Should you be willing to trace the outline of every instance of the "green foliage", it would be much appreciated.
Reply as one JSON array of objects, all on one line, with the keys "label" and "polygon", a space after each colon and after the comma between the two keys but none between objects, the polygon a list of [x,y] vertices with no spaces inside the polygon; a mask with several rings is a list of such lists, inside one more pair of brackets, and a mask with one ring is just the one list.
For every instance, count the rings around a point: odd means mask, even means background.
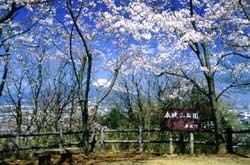
[{"label": "green foliage", "polygon": [[101,124],[104,126],[106,126],[111,129],[123,128],[129,126],[130,124],[129,120],[126,114],[119,109],[117,108],[112,108],[111,110],[106,113],[103,117],[103,121],[102,119]]},{"label": "green foliage", "polygon": [[[202,127],[208,129],[214,128],[213,122],[213,118],[212,113],[210,109],[210,103],[207,97],[199,92],[198,90],[194,89],[184,97],[180,98],[168,99],[162,100],[158,102],[152,99],[149,105],[147,101],[142,105],[142,109],[137,108],[139,107],[134,106],[131,114],[130,115],[126,109],[121,107],[113,108],[105,114],[102,118],[101,124],[106,126],[111,129],[138,128],[140,125],[140,117],[144,118],[143,119],[143,125],[142,125],[144,129],[151,128],[159,128],[161,120],[162,109],[173,108],[173,107],[178,108],[189,108],[196,109],[199,113]],[[227,127],[240,128],[239,123],[237,119],[237,115],[233,112],[229,111],[230,107],[229,107],[223,102],[219,99],[217,108],[219,112],[220,111],[222,123],[224,129],[229,128]],[[212,133],[195,133],[194,137],[196,141],[205,141],[212,145],[209,147],[203,144],[199,144],[195,145],[195,153],[213,153],[215,148],[213,147],[214,137]],[[149,143],[144,145],[144,150],[160,153],[164,153],[168,152],[168,144],[155,144]],[[143,134],[143,139],[152,140],[168,140],[169,136],[168,132],[163,132],[158,134],[156,133],[147,133]],[[110,140],[115,139],[126,140],[127,139],[133,140],[137,139],[137,135],[124,133],[116,134],[115,133],[106,137]],[[106,149],[117,150],[123,150],[137,148],[135,144],[119,144],[108,144],[109,147]],[[180,153],[183,151],[183,147],[178,144],[175,144],[175,153]],[[180,139],[178,131],[173,134],[173,139]],[[184,145],[186,154],[190,149],[188,145]],[[183,134],[186,141],[189,139],[189,134]],[[135,102],[133,105],[136,105],[136,99]]]},{"label": "green foliage", "polygon": [[238,120],[237,115],[235,112],[229,111],[230,108],[227,105],[220,101],[218,104],[218,110],[220,111],[221,115],[222,124],[224,129],[228,128],[229,127],[236,128],[236,129],[240,127],[240,124]]},{"label": "green foliage", "polygon": [[[114,108],[104,115],[103,119],[101,124],[113,129],[117,128],[121,128],[128,127],[137,128],[140,124],[140,117],[142,117],[143,122],[142,127],[147,128],[160,127],[162,109],[173,108],[183,108],[183,107],[195,109],[199,111],[201,124],[206,126],[206,128],[213,128],[213,118],[212,113],[210,107],[210,103],[207,97],[194,88],[188,95],[182,98],[177,97],[173,99],[166,99],[159,102],[154,101],[156,100],[150,100],[151,104],[146,103],[142,106],[142,110],[136,107],[137,106],[133,107],[132,115],[127,112],[126,110],[121,107]],[[223,128],[231,127],[230,126],[238,128],[239,127],[239,123],[237,119],[237,115],[233,112],[229,111],[229,107],[221,101],[218,101],[218,105],[217,109],[220,111]]]},{"label": "green foliage", "polygon": [[[201,123],[204,125],[207,125],[207,128],[211,128],[213,124],[213,118],[212,113],[210,109],[210,104],[208,98],[195,89],[193,89],[193,90],[190,97],[186,102],[187,107],[193,108],[198,110],[199,111]],[[227,105],[221,100],[220,99],[217,103],[217,109],[220,113],[220,116],[222,123],[223,128],[225,129],[229,127],[239,128],[239,123],[237,118],[237,114],[231,111],[228,110],[232,108]]]}]

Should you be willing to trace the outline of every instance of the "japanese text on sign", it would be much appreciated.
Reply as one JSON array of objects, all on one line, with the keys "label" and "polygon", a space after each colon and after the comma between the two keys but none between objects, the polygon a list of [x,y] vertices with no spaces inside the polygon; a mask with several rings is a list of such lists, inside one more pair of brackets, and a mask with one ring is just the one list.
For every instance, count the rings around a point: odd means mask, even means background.
[{"label": "japanese text on sign", "polygon": [[183,108],[170,108],[172,109],[167,109],[163,111],[161,127],[161,129],[172,130],[176,130],[185,131],[185,130],[189,131],[193,131],[199,129],[199,121],[200,123],[199,115],[198,111],[193,109]]},{"label": "japanese text on sign", "polygon": [[168,112],[168,110],[165,114],[164,118],[171,119],[175,119],[173,118],[178,119],[199,119],[199,117],[198,112],[192,113],[187,113],[179,112],[181,113],[175,112]]}]

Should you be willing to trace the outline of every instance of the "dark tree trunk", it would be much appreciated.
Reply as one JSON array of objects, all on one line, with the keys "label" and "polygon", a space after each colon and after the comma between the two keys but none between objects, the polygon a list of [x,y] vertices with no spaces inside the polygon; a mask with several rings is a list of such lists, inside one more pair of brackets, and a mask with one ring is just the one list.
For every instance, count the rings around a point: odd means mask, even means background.
[{"label": "dark tree trunk", "polygon": [[218,108],[218,102],[216,99],[216,95],[214,81],[212,76],[206,76],[208,87],[209,92],[208,93],[209,100],[212,114],[214,121],[215,137],[215,141],[216,145],[215,152],[218,153],[225,153],[226,151],[226,147],[225,142],[222,131],[223,131],[223,127],[221,121],[221,115]]}]

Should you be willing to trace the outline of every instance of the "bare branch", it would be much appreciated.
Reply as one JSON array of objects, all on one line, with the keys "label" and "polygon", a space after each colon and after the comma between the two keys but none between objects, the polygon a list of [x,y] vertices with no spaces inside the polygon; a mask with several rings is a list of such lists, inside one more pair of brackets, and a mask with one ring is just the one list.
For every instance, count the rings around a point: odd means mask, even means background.
[{"label": "bare branch", "polygon": [[95,104],[93,116],[91,122],[92,123],[95,119],[99,106],[103,100],[107,97],[112,90],[114,85],[115,85],[116,80],[118,76],[119,72],[121,66],[119,66],[116,70],[115,68],[115,72],[111,81],[111,82],[106,91],[104,91],[104,93],[99,97],[101,98],[98,98]]},{"label": "bare branch", "polygon": [[242,58],[250,59],[250,55],[249,54],[247,55],[235,52],[233,54],[237,56],[244,57]]},{"label": "bare branch", "polygon": [[182,70],[182,74],[185,75],[183,77],[189,81],[202,93],[207,96],[208,94],[195,80],[190,77],[183,71]]},{"label": "bare branch", "polygon": [[248,83],[237,84],[233,84],[233,83],[228,86],[220,92],[218,96],[217,95],[216,100],[217,102],[219,98],[228,90],[232,88],[235,88],[243,86],[249,86],[250,84],[250,82],[246,82]]},{"label": "bare branch", "polygon": [[88,48],[87,42],[86,41],[79,26],[77,22],[77,18],[79,17],[82,7],[81,5],[81,7],[78,14],[75,17],[75,13],[74,15],[71,4],[67,1],[66,4],[67,2],[67,9],[69,10],[71,18],[72,18],[74,27],[75,27],[78,34],[79,35],[84,46],[85,51],[88,59],[87,72],[86,85],[84,101],[85,101],[87,105],[87,99],[89,94],[90,84],[91,75],[92,65],[92,56]]},{"label": "bare branch", "polygon": [[241,7],[244,14],[246,18],[250,21],[250,17],[249,12],[248,14],[242,2],[242,0],[239,0],[239,4]]},{"label": "bare branch", "polygon": [[45,1],[38,0],[40,1],[24,2],[24,5],[16,4],[18,3],[14,2],[11,4],[11,8],[7,13],[7,14],[2,17],[1,19],[0,17],[0,23],[3,23],[7,21],[8,20],[12,19],[13,17],[17,12],[18,11],[28,5],[36,5],[46,3],[54,1],[52,0],[43,0]]},{"label": "bare branch", "polygon": [[233,55],[248,59],[250,59],[250,56],[239,53],[233,52],[229,52],[231,53],[227,53],[221,56],[218,60],[216,64],[216,66],[220,65],[220,64],[224,58],[229,57],[227,56]]},{"label": "bare branch", "polygon": [[3,23],[8,20],[12,18],[16,12],[24,7],[25,6],[18,6],[18,8],[15,2],[13,2],[11,6],[11,8],[7,14],[0,19],[0,23]]},{"label": "bare branch", "polygon": [[21,32],[10,36],[6,38],[1,41],[0,48],[4,43],[4,42],[12,38],[19,36],[28,32],[38,23],[38,21],[33,24],[27,29]]},{"label": "bare branch", "polygon": [[161,77],[159,76],[163,76],[161,75],[165,74],[178,77],[184,78],[189,81],[202,93],[207,96],[209,94],[201,87],[200,86],[195,80],[190,77],[183,71],[182,72],[181,70],[182,74],[175,73],[167,71],[165,71],[160,74],[155,76]]},{"label": "bare branch", "polygon": [[5,57],[11,55],[8,53],[4,53],[6,54],[0,54],[0,57]]}]

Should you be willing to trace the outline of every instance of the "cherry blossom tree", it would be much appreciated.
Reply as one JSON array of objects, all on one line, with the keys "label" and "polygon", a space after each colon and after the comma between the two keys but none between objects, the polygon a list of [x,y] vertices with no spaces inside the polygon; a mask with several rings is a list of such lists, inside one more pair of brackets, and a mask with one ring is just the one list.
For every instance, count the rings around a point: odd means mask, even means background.
[{"label": "cherry blossom tree", "polygon": [[218,101],[225,92],[234,87],[245,86],[249,85],[249,30],[246,29],[249,27],[249,4],[245,1],[224,0],[216,1],[199,1],[195,0],[183,1],[130,1],[121,3],[111,0],[105,0],[104,2],[108,10],[100,14],[103,17],[102,26],[106,27],[106,31],[121,36],[125,33],[133,37],[134,42],[151,44],[151,48],[157,48],[151,54],[144,54],[140,61],[137,61],[137,67],[140,66],[160,76],[166,74],[183,78],[189,81],[201,92],[207,96],[210,102],[211,110],[214,120],[215,129],[216,151],[220,153],[223,149],[224,140],[222,134],[221,116],[218,107]]},{"label": "cherry blossom tree", "polygon": [[[71,91],[76,93],[74,93],[76,103],[80,110],[81,117],[82,141],[84,152],[89,150],[88,146],[90,126],[95,122],[95,116],[99,109],[100,105],[109,94],[116,81],[121,66],[126,58],[121,58],[122,54],[108,50],[113,47],[108,45],[105,41],[105,34],[102,29],[99,29],[96,25],[96,15],[102,8],[98,2],[90,1],[70,1],[58,2],[57,7],[55,10],[55,15],[49,18],[53,20],[51,26],[47,24],[48,30],[45,31],[50,34],[48,37],[48,41],[54,49],[51,49],[57,57],[55,60],[60,59],[65,61],[71,66],[66,68],[71,70],[72,77],[68,81],[75,84],[74,89]],[[100,90],[96,89],[97,95],[94,99],[90,100],[90,94],[91,88],[95,86],[99,80],[98,75],[105,74],[105,86],[100,85],[106,90]],[[112,39],[108,39],[111,46],[112,44]],[[58,14],[59,11],[63,13],[62,15]]]},{"label": "cherry blossom tree", "polygon": [[[7,77],[8,71],[8,66],[10,62],[8,57],[11,53],[10,54],[9,49],[11,45],[9,41],[12,40],[12,41],[16,40],[16,37],[20,36],[26,33],[31,30],[31,29],[35,24],[38,17],[34,17],[34,13],[31,14],[30,12],[33,12],[33,7],[37,7],[37,9],[41,15],[45,12],[45,13],[49,10],[43,10],[48,7],[48,2],[51,2],[52,0],[13,0],[5,1],[7,0],[1,0],[0,3],[0,54],[0,58],[4,61],[3,66],[3,70],[1,78],[0,89],[0,96],[1,98],[2,94]],[[20,17],[18,17],[18,13],[19,15],[21,11],[24,14]],[[30,18],[33,17],[34,19]]]},{"label": "cherry blossom tree", "polygon": [[[25,75],[24,77],[25,70],[25,63],[21,62],[21,65],[15,65],[13,62],[12,65],[10,68],[17,66],[19,66],[20,70],[17,74],[14,70],[14,68],[10,74],[11,75],[9,78],[6,84],[7,84],[7,92],[10,99],[10,104],[13,105],[14,109],[14,112],[12,112],[13,116],[15,117],[17,129],[16,127],[16,131],[19,133],[23,132],[22,131],[22,123],[23,119],[22,114],[22,110],[23,96],[26,86],[24,83]],[[23,63],[24,65],[22,65]]]}]

